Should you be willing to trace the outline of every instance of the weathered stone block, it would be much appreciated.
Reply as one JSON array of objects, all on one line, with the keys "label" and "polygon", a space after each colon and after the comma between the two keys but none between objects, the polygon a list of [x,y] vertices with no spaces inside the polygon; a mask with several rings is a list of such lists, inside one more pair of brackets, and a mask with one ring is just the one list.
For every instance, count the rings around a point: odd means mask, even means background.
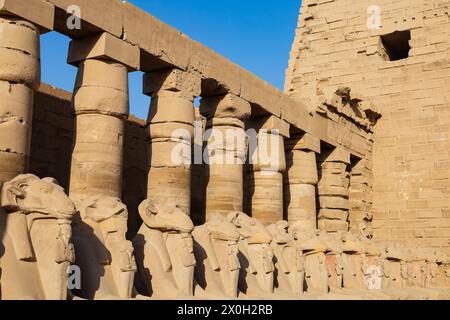
[{"label": "weathered stone block", "polygon": [[0,15],[14,15],[25,19],[43,28],[43,31],[49,30],[53,30],[54,22],[54,6],[47,2],[42,0],[0,0]]},{"label": "weathered stone block", "polygon": [[69,49],[68,63],[77,66],[81,62],[87,59],[102,59],[111,60],[125,65],[130,71],[139,70],[140,62],[140,55],[139,48],[111,35],[107,33],[101,33],[103,34],[91,36],[83,39],[75,39],[71,41]]}]

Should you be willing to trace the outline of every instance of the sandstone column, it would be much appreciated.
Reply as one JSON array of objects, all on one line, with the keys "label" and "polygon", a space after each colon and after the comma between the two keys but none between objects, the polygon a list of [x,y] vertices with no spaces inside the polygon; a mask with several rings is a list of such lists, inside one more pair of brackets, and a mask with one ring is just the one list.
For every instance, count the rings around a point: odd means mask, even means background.
[{"label": "sandstone column", "polygon": [[349,209],[349,176],[348,167],[350,163],[350,153],[340,148],[334,148],[331,152],[323,154],[319,160],[319,176],[320,176],[318,192],[318,200],[320,207],[318,225],[320,230],[329,232],[348,231],[349,225],[348,221]]},{"label": "sandstone column", "polygon": [[231,211],[243,211],[243,167],[247,152],[247,146],[244,120],[248,118],[251,112],[251,107],[248,102],[235,95],[229,93],[225,95],[208,97],[202,98],[200,109],[202,114],[207,120],[205,138],[207,145],[205,152],[208,154],[207,159],[206,198],[205,210],[206,214],[206,220],[215,212],[229,213]]},{"label": "sandstone column", "polygon": [[144,94],[151,96],[151,104],[148,118],[149,146],[148,191],[148,197],[157,199],[164,203],[177,204],[185,213],[190,214],[191,192],[191,149],[194,133],[194,98],[200,95],[201,88],[200,79],[189,73],[175,68],[146,74],[144,78]]},{"label": "sandstone column", "polygon": [[350,182],[350,189],[349,198],[350,210],[349,215],[350,231],[357,234],[362,234],[370,239],[373,235],[372,222],[373,218],[372,209],[372,205],[373,201],[372,196],[373,181],[372,164],[372,154],[370,151],[366,156],[366,157],[358,161],[354,164],[352,163]]},{"label": "sandstone column", "polygon": [[316,191],[318,180],[318,173],[316,159],[316,154],[321,152],[320,139],[314,137],[307,133],[299,135],[293,136],[288,140],[286,140],[286,155],[287,171],[284,182],[285,216],[290,223],[299,221],[303,223],[306,229],[313,231],[317,229]]},{"label": "sandstone column", "polygon": [[[34,94],[40,85],[40,33],[53,28],[54,6],[41,1],[5,0],[0,2],[0,183],[11,180],[20,174],[28,171],[31,141],[31,132]],[[38,10],[42,12],[40,16],[30,14],[29,10]],[[26,20],[17,16],[28,18]]]},{"label": "sandstone column", "polygon": [[106,33],[78,40],[73,40],[70,45],[68,62],[79,67],[73,97],[73,103],[76,114],[76,137],[73,150],[70,184],[70,197],[77,202],[81,201],[88,196],[105,196],[122,198],[123,147],[124,125],[129,113],[128,80],[128,72],[139,68],[139,49],[125,42]]},{"label": "sandstone column", "polygon": [[267,225],[273,224],[279,221],[283,220],[283,174],[286,169],[286,164],[284,142],[284,138],[289,136],[289,124],[273,115],[268,117],[255,118],[247,121],[247,133],[249,136],[249,151],[248,164],[245,177],[244,199],[245,209],[246,213]]}]

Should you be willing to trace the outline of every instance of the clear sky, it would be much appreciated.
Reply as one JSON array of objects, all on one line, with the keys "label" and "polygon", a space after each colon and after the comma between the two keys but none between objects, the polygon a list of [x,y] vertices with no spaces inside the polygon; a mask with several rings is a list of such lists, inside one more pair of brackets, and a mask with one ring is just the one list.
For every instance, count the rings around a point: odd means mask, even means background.
[{"label": "clear sky", "polygon": [[[183,32],[193,39],[200,42],[279,88],[282,89],[290,51],[296,27],[301,0],[228,0],[224,1],[208,0],[131,0],[130,2]],[[69,39],[54,32],[42,36],[42,81],[72,92],[76,73],[76,69],[66,64],[67,52]],[[130,73],[130,107],[132,113],[142,118],[146,118],[149,98],[142,95],[142,72]]]}]

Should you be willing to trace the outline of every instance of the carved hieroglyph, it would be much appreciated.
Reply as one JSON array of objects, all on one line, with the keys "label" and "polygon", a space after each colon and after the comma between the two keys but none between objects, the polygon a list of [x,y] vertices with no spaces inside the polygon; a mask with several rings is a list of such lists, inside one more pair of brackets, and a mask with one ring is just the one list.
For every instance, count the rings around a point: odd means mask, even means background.
[{"label": "carved hieroglyph", "polygon": [[191,233],[195,227],[186,213],[175,205],[163,204],[155,200],[147,199],[139,206],[139,212],[144,223],[133,241],[138,270],[136,286],[139,293],[159,299],[169,299],[193,296],[194,280],[194,269],[196,262],[193,250],[193,239]]},{"label": "carved hieroglyph", "polygon": [[226,218],[235,225],[239,231],[240,235],[240,239],[238,243],[239,247],[239,258],[241,267],[241,271],[239,277],[239,290],[250,297],[264,297],[273,294],[274,290],[274,274],[273,251],[271,246],[272,238],[266,227],[259,221],[246,215],[245,213],[239,212],[232,212]]},{"label": "carved hieroglyph", "polygon": [[126,207],[118,198],[108,197],[91,197],[77,205],[80,216],[75,219],[73,226],[73,239],[76,255],[76,264],[81,270],[81,289],[73,293],[85,299],[126,299],[131,298],[136,265],[133,253],[133,247],[131,242],[126,240],[127,222],[128,212]]},{"label": "carved hieroglyph", "polygon": [[298,246],[292,234],[288,233],[288,228],[289,226],[287,221],[279,221],[278,223],[270,225],[267,228],[271,234],[273,239],[271,245],[274,252],[276,273],[275,286],[280,291],[293,294],[299,294],[303,293],[304,286],[305,272],[304,267],[303,252],[300,246]]},{"label": "carved hieroglyph", "polygon": [[196,227],[192,233],[194,240],[194,249],[197,265],[195,269],[195,278],[196,282],[207,294],[214,298],[236,298],[238,295],[238,285],[240,266],[238,255],[239,250],[238,246],[239,232],[235,225],[228,221],[224,215],[218,213],[212,215],[209,221],[203,225]]},{"label": "carved hieroglyph", "polygon": [[73,246],[70,242],[71,236],[71,221],[75,211],[75,206],[55,180],[51,178],[40,179],[36,176],[29,174],[19,176],[3,185],[1,189],[0,236],[2,243],[0,250],[1,280],[1,299],[38,299],[65,300],[67,296],[67,274],[69,265],[74,259]]}]

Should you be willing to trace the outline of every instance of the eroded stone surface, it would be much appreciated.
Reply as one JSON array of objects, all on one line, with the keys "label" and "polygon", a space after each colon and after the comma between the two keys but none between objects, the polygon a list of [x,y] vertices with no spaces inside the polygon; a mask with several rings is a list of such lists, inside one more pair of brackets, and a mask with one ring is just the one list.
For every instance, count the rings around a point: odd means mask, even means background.
[{"label": "eroded stone surface", "polygon": [[98,197],[91,197],[76,205],[79,213],[73,224],[73,239],[76,257],[75,264],[81,268],[81,290],[74,290],[75,294],[86,299],[128,299],[132,297],[132,292],[136,267],[132,243],[125,238],[127,227],[128,212],[126,207],[118,198]]},{"label": "eroded stone surface", "polygon": [[74,250],[71,241],[72,230],[71,225],[72,218],[75,213],[75,206],[55,180],[51,178],[40,179],[36,176],[29,174],[24,174],[3,184],[1,189],[0,230],[2,237],[1,276],[0,280],[1,290],[1,299],[36,299],[63,300],[67,298],[67,270],[70,264],[74,262]]}]

